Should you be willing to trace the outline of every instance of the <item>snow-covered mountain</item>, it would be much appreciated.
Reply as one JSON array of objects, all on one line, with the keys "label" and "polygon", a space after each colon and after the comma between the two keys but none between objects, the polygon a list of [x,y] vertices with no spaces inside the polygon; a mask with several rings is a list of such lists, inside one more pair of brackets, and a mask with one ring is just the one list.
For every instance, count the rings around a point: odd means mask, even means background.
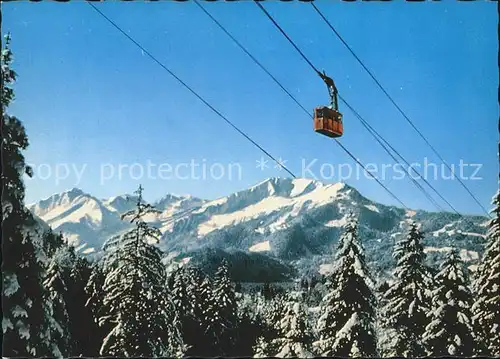
[{"label": "snow-covered mountain", "polygon": [[[101,200],[76,188],[52,196],[28,207],[33,213],[47,223],[54,231],[62,231],[69,243],[76,247],[83,255],[99,251],[105,240],[120,233],[130,227],[129,223],[121,220],[120,215],[134,208],[138,199],[136,195],[123,195]],[[200,205],[204,201],[191,197],[176,197],[170,195],[163,198],[155,204],[159,210],[164,211],[161,215],[148,218],[153,222],[160,222],[166,218]]]},{"label": "snow-covered mountain", "polygon": [[[391,248],[395,240],[404,230],[404,223],[410,217],[420,222],[426,235],[426,251],[431,259],[443,255],[453,243],[460,248],[463,258],[473,265],[483,248],[486,218],[478,216],[463,217],[450,213],[433,213],[417,210],[408,212],[402,209],[373,202],[363,196],[355,189],[343,183],[327,184],[307,179],[289,179],[271,178],[247,189],[213,201],[190,197],[166,195],[153,204],[162,213],[148,219],[164,232],[161,247],[172,256],[178,255],[187,258],[196,253],[224,250],[229,253],[244,252],[251,257],[255,253],[286,262],[291,262],[305,270],[326,270],[322,264],[338,238],[347,213],[352,210],[359,214],[359,232],[372,265],[386,271],[391,261]],[[54,195],[29,207],[34,213],[45,221],[56,231],[63,231],[70,242],[84,253],[98,251],[106,239],[123,231],[131,225],[120,220],[120,214],[133,208],[137,200],[134,196],[124,195],[102,200],[96,198],[76,188],[66,192]]]},{"label": "snow-covered mountain", "polygon": [[118,211],[108,204],[109,201],[102,201],[85,193],[79,189],[73,188],[71,190],[58,194],[52,196],[28,207],[32,212],[43,220],[56,231],[62,231],[69,243],[73,245],[86,254],[93,252],[101,246],[101,241],[107,234],[111,234],[124,228],[124,225],[120,219]]}]

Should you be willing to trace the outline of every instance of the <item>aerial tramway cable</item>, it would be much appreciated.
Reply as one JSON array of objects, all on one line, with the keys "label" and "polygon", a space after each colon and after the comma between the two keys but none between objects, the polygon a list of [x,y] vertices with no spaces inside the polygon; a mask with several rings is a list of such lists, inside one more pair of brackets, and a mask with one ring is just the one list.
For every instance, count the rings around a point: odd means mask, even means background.
[{"label": "aerial tramway cable", "polygon": [[[253,140],[230,121],[188,85],[177,76],[166,66],[134,39],[123,30],[120,26],[98,9],[94,4],[87,2],[94,10],[114,27],[130,41],[140,49],[149,57],[163,69],[166,71],[200,100],[227,123],[274,161],[285,170],[294,178],[297,178],[292,172],[273,156]],[[408,209],[404,203],[382,183],[357,160],[355,156],[351,153],[342,145],[341,146],[351,158],[352,157],[356,162],[362,166],[364,170],[368,173],[393,197],[406,209]]]},{"label": "aerial tramway cable", "polygon": [[[105,19],[123,35],[145,53],[149,57],[173,77],[215,113],[234,129],[275,162],[295,179],[296,177],[292,172],[273,156],[241,130],[183,81],[135,40],[117,25],[117,24],[89,2],[88,4],[100,15]],[[201,6],[195,1],[197,4],[207,15],[211,17],[224,32],[250,57],[264,70],[299,107],[303,109],[305,113],[309,116],[309,112],[296,100],[294,96],[290,94],[269,71],[238,42],[226,29]],[[367,171],[363,164],[342,144],[336,139],[337,144],[355,161],[368,173],[394,198],[406,209],[408,209],[401,200],[372,174],[370,171]],[[391,148],[401,158],[409,165],[407,161],[381,136],[342,98],[339,96],[344,103],[349,107],[360,121],[368,127],[367,130],[378,140],[377,136]],[[275,25],[297,50],[311,67],[319,74],[317,69],[307,58],[272,18],[268,12],[257,1],[256,3],[266,14]],[[444,198],[440,196],[450,207],[454,209]],[[462,215],[455,210],[456,213],[463,217]],[[439,195],[439,193],[434,189],[433,190]],[[381,144],[384,149],[387,148]]]},{"label": "aerial tramway cable", "polygon": [[[200,9],[245,53],[268,75],[269,75],[276,84],[300,107],[309,119],[310,114],[308,110],[277,80],[275,76],[270,73],[259,61],[213,16],[196,0],[194,1]],[[359,115],[355,109],[351,106],[340,96],[341,100],[349,107],[367,130],[367,131],[371,133],[377,141],[392,158],[397,164],[399,162],[386,146],[390,146],[394,152],[398,153],[388,142]],[[417,188],[421,190],[429,201],[439,210],[444,210],[425,190],[415,179],[410,176],[410,178]],[[317,70],[297,46],[294,46],[314,69]],[[345,152],[349,154],[345,146],[342,146]],[[286,34],[287,39],[291,40]],[[272,23],[276,23],[274,19]],[[353,158],[356,162],[356,157]],[[380,141],[377,136],[381,138]],[[407,166],[410,165],[406,162]],[[429,186],[433,186],[428,183]],[[438,195],[442,196],[438,192]],[[447,201],[443,197],[443,200]],[[382,140],[385,144],[381,142]],[[403,156],[397,154],[401,157]]]},{"label": "aerial tramway cable", "polygon": [[[294,174],[273,156],[230,121],[202,97],[197,93],[135,40],[125,32],[114,22],[108,17],[94,6],[93,4],[89,3],[95,11],[105,18],[106,20],[143,51],[148,56],[165,70],[193,94],[234,129],[242,135],[254,145],[289,173],[292,177],[297,178]],[[274,80],[290,98],[308,114],[307,110],[290,94],[268,70],[237,41],[224,27],[199,4],[195,1],[200,8],[246,53],[250,57]],[[372,177],[394,198],[404,207],[407,208],[402,201],[383,184],[369,171],[363,165],[344,145],[337,141],[341,148],[355,161]],[[300,50],[263,7],[257,3],[275,25],[290,42],[313,69],[319,74],[321,74],[317,69]],[[373,130],[388,145],[390,146],[373,128],[369,129],[366,125],[370,127],[345,100],[342,97],[341,99],[355,114],[373,136]],[[384,149],[395,159],[375,135],[374,136]],[[432,198],[427,197],[432,201]]]},{"label": "aerial tramway cable", "polygon": [[[384,149],[398,164],[399,162],[387,148],[386,146],[389,145],[393,151],[397,153],[399,157],[403,159],[405,163],[409,166],[408,162],[374,129],[358,113],[343,97],[339,95],[340,100],[349,107],[349,108],[361,122],[362,124],[368,131]],[[321,73],[300,49],[263,6],[263,5],[256,1],[255,2],[258,6],[275,26],[297,51],[302,57],[317,74],[321,76]],[[409,177],[418,189],[422,191],[428,200],[439,209],[443,209],[422,186],[410,175]],[[448,201],[435,190],[433,186],[425,179],[423,180],[456,212],[460,215]],[[359,164],[360,164],[356,157],[351,154],[337,139],[336,141],[338,145],[351,157]],[[298,102],[295,98],[286,91],[293,100],[308,114],[307,110],[301,105]],[[214,20],[227,34],[228,32],[215,19]],[[212,19],[214,18],[198,4]],[[230,34],[228,35],[236,42],[237,42]],[[282,87],[274,77],[272,78]],[[368,170],[367,172],[375,178]],[[381,141],[386,142],[385,146]],[[243,48],[239,43],[237,44]],[[245,49],[244,51],[248,53]]]},{"label": "aerial tramway cable", "polygon": [[[304,112],[309,118],[310,116],[309,111],[302,105],[300,103],[276,78],[276,77],[269,72],[266,67],[251,54],[230,32],[216,19],[196,0],[194,0],[195,4],[223,31],[239,48],[243,51],[265,72]],[[366,169],[362,163],[343,145],[339,142],[337,142],[346,153],[355,161],[368,173],[380,183],[403,207],[407,208],[401,200],[396,196],[384,185],[368,171]],[[307,62],[311,65],[313,63]],[[296,47],[299,52],[300,50]]]},{"label": "aerial tramway cable", "polygon": [[[367,67],[343,38],[340,34],[312,1],[311,4],[314,9],[322,19],[358,62],[368,74],[386,96],[399,112],[429,147],[433,152],[441,161],[445,165],[452,174],[455,173],[441,155],[420,130],[416,126],[406,113],[402,109],[388,92],[382,85],[375,76]],[[459,177],[456,177],[461,185],[469,194],[485,213],[489,217],[491,217],[488,211],[480,202],[476,197]],[[453,207],[446,201],[452,209]]]},{"label": "aerial tramway cable", "polygon": [[[273,23],[287,39],[313,69],[315,71],[319,74],[317,69],[312,63],[295,44],[279,25],[265,9],[261,4],[256,1],[255,2]],[[361,120],[362,124],[369,126],[370,130],[367,128],[371,134],[375,133],[409,166],[409,163],[405,160],[403,156],[398,153],[390,144],[367,123],[345,100],[339,94],[339,97],[351,110],[359,120]],[[437,191],[425,178],[420,175],[429,186],[451,207],[454,212],[466,221],[475,226],[475,224],[469,220],[465,216],[460,213],[442,196]],[[426,193],[425,189],[416,182],[410,175],[410,177],[420,189]],[[344,146],[341,145],[340,141],[336,140],[337,143],[345,150]],[[387,150],[385,146],[382,145],[383,148]],[[430,198],[430,195],[426,195],[426,197]],[[373,136],[377,139],[378,141],[377,137]],[[378,180],[377,182],[381,184]],[[388,152],[392,156],[392,155]]]},{"label": "aerial tramway cable", "polygon": [[[361,122],[362,124],[367,130],[371,134],[390,156],[394,159],[396,163],[400,163],[387,148],[388,147],[409,167],[411,166],[406,159],[365,120],[343,97],[339,95],[340,100],[350,109]],[[280,26],[263,6],[259,2],[255,1],[258,6],[277,28],[315,72],[319,73],[319,71]],[[464,216],[443,196],[436,189],[432,184],[415,169],[413,169],[434,192],[457,214],[462,217]],[[439,209],[443,209],[421,185],[410,175],[409,176],[413,182],[424,194],[429,200],[432,203]],[[339,145],[340,141],[336,140]],[[408,169],[405,170],[409,173]]]},{"label": "aerial tramway cable", "polygon": [[295,179],[296,175],[287,168],[282,162],[277,159],[260,145],[228,119],[200,95],[181,79],[171,70],[154,56],[121,28],[112,20],[99,10],[95,5],[90,2],[86,3],[92,7],[95,11],[105,19],[123,35],[140,49],[156,63],[173,77],[183,86],[193,94],[216,114],[235,130],[239,133],[282,168]]}]

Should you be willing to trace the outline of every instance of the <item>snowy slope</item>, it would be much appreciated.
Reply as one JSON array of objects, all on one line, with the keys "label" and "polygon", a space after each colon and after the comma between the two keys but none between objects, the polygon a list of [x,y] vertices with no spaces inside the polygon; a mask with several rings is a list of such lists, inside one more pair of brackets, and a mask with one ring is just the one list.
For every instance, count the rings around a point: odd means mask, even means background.
[{"label": "snowy slope", "polygon": [[[74,246],[82,253],[87,254],[99,251],[105,240],[110,237],[120,233],[130,227],[129,223],[120,219],[120,215],[134,208],[137,202],[137,196],[127,194],[101,200],[94,197],[78,189],[74,188],[59,194],[56,194],[29,206],[30,211],[57,232],[62,231],[67,241]],[[163,199],[158,202],[158,208],[164,211],[161,216],[153,216],[147,219],[152,222],[161,222],[161,218],[167,218],[172,215],[200,205],[202,201],[192,197],[178,197],[170,196],[169,200]]]},{"label": "snowy slope", "polygon": [[120,219],[119,212],[107,203],[107,201],[102,201],[85,193],[79,189],[73,188],[71,190],[58,194],[52,196],[28,207],[33,213],[44,221],[55,230],[63,232],[68,242],[83,252],[90,253],[100,248],[103,238],[109,234],[117,232],[121,230],[126,226]]},{"label": "snowy slope", "polygon": [[[162,230],[164,234],[161,245],[165,251],[179,253],[187,257],[192,252],[208,249],[240,250],[249,253],[259,253],[307,267],[316,266],[316,270],[326,260],[339,235],[348,212],[353,211],[359,215],[359,231],[369,259],[375,267],[384,270],[391,265],[391,249],[394,242],[404,231],[404,224],[410,215],[404,210],[396,207],[379,204],[364,197],[355,189],[343,183],[327,184],[307,179],[289,179],[271,178],[252,187],[212,201],[186,196],[165,195],[153,204],[162,213],[147,219]],[[120,214],[133,208],[138,198],[126,195],[100,200],[76,188],[66,192],[54,195],[31,206],[31,210],[54,229],[63,231],[70,242],[87,253],[98,250],[106,239],[126,229],[130,224],[120,221]],[[421,228],[426,234],[425,246],[429,248],[428,255],[434,261],[448,252],[433,249],[445,248],[454,242],[463,253],[462,257],[473,264],[482,251],[485,230],[483,217],[469,217],[467,221],[457,215],[449,213],[433,213],[413,209],[410,216],[421,224]]]}]

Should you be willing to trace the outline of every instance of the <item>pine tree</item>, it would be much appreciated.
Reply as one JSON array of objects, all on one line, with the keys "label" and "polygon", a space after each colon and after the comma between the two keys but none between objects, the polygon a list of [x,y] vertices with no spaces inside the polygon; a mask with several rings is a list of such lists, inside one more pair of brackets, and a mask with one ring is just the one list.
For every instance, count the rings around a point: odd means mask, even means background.
[{"label": "pine tree", "polygon": [[137,206],[135,210],[125,213],[121,218],[131,218],[131,222],[135,224],[135,228],[123,235],[113,248],[109,248],[104,262],[105,266],[104,296],[102,305],[105,309],[100,319],[100,325],[112,325],[111,329],[104,339],[100,351],[100,355],[125,356],[146,356],[150,357],[165,356],[180,356],[185,349],[180,334],[178,317],[166,286],[166,270],[161,261],[162,255],[161,251],[150,242],[158,242],[161,235],[159,230],[148,225],[143,218],[146,214],[156,211],[151,205],[142,202],[142,187],[139,185]]},{"label": "pine tree", "polygon": [[102,314],[102,309],[103,305],[102,300],[104,296],[104,290],[103,290],[105,278],[102,261],[98,261],[93,263],[90,269],[90,275],[88,279],[87,283],[85,287],[85,291],[87,298],[85,305],[91,312],[96,324],[98,323],[98,319]]},{"label": "pine tree", "polygon": [[313,356],[310,350],[312,340],[312,336],[308,327],[306,307],[299,296],[294,297],[290,296],[288,301],[285,306],[284,315],[280,321],[280,330],[281,336],[273,340],[271,345],[267,349],[268,352],[272,350],[271,356],[287,358],[292,357],[308,358]]},{"label": "pine tree", "polygon": [[272,292],[271,287],[269,282],[265,282],[261,290],[261,293],[266,300],[268,300],[272,298]]},{"label": "pine tree", "polygon": [[476,327],[481,329],[480,336],[488,348],[484,354],[496,357],[500,357],[500,256],[500,191],[498,191],[493,198],[492,204],[495,206],[491,212],[493,216],[488,225],[487,237],[487,242],[481,263],[478,268],[474,287],[476,295],[476,300],[473,306],[474,320]]},{"label": "pine tree", "polygon": [[186,356],[203,356],[206,351],[210,349],[210,338],[206,333],[206,329],[208,324],[204,317],[204,313],[209,310],[210,306],[211,293],[210,288],[211,285],[209,281],[200,270],[186,265],[183,265],[172,272],[169,278],[172,300],[179,316],[179,320],[183,339],[187,347]]},{"label": "pine tree", "polygon": [[422,244],[423,236],[419,230],[416,223],[410,222],[408,235],[396,244],[393,255],[396,261],[396,267],[394,273],[396,280],[384,294],[384,300],[385,304],[381,311],[382,321],[382,326],[387,332],[391,342],[386,344],[383,349],[383,356],[408,356],[413,357],[425,355],[424,347],[421,339],[426,327],[430,321],[427,315],[431,307],[430,291],[432,284],[432,279],[428,268],[424,265],[425,255]]},{"label": "pine tree", "polygon": [[73,342],[73,349],[72,356],[79,356],[92,357],[97,356],[98,352],[96,347],[95,334],[99,330],[93,318],[92,311],[85,306],[88,298],[85,288],[91,274],[91,267],[89,261],[85,258],[81,257],[76,254],[73,246],[66,245],[65,250],[69,259],[69,267],[64,268],[69,284],[65,299],[70,320],[70,324],[69,328]]},{"label": "pine tree", "polygon": [[235,285],[235,288],[234,289],[236,293],[242,293],[242,287],[241,282],[237,282]]},{"label": "pine tree", "polygon": [[249,294],[237,293],[238,297],[237,301],[238,305],[238,322],[236,340],[237,356],[250,357],[254,355],[254,348],[257,344],[258,337],[263,334],[263,321],[257,308],[257,304]]},{"label": "pine tree", "polygon": [[260,320],[261,333],[257,337],[253,350],[254,357],[266,357],[273,356],[280,351],[280,348],[278,339],[284,337],[281,324],[282,317],[284,317],[288,301],[288,297],[285,297],[282,293],[276,295],[272,298],[268,299],[261,293],[256,299],[256,312],[261,319]]},{"label": "pine tree", "polygon": [[281,294],[275,296],[271,299],[266,299],[264,295],[260,294],[256,299],[256,310],[257,314],[260,319],[260,333],[257,337],[253,350],[254,357],[261,357],[272,356],[279,352],[279,347],[277,344],[276,339],[282,337],[281,319],[283,318],[285,312],[287,301]]},{"label": "pine tree", "polygon": [[111,322],[101,321],[100,318],[106,315],[107,308],[104,307],[103,302],[105,294],[104,289],[103,289],[106,276],[104,270],[104,260],[93,263],[90,269],[90,274],[86,285],[84,289],[86,301],[85,304],[86,311],[90,312],[90,319],[94,322],[90,325],[95,329],[89,333],[89,345],[87,348],[86,356],[93,357],[99,356],[99,351],[105,336],[110,332],[113,327]]},{"label": "pine tree", "polygon": [[206,356],[210,353],[215,353],[213,346],[213,333],[210,332],[212,321],[211,314],[213,311],[214,302],[213,297],[213,284],[211,278],[200,271],[190,268],[189,293],[195,293],[196,298],[194,312],[194,319],[197,324],[194,328],[193,333],[189,333],[186,339],[188,345],[190,346],[185,355],[194,356]]},{"label": "pine tree", "polygon": [[193,313],[193,299],[190,295],[194,295],[194,293],[188,292],[188,276],[185,267],[179,267],[170,275],[173,277],[168,279],[173,284],[170,288],[172,301],[176,309],[180,316],[179,319],[181,323],[183,332],[187,323],[191,317]]},{"label": "pine tree", "polygon": [[452,250],[447,259],[440,265],[440,270],[436,275],[434,280],[436,287],[432,292],[432,310],[430,313],[431,322],[427,326],[424,334],[423,339],[428,355],[433,356],[462,356],[469,357],[473,355],[475,351],[475,338],[471,310],[473,299],[471,292],[468,287],[468,277],[461,260],[456,250]]},{"label": "pine tree", "polygon": [[228,264],[224,259],[216,272],[212,287],[211,299],[211,303],[205,314],[205,319],[207,322],[207,332],[211,334],[215,355],[229,356],[234,352],[235,336],[237,329],[237,306],[233,283],[230,280],[228,272]]},{"label": "pine tree", "polygon": [[338,264],[330,276],[327,283],[329,291],[321,302],[322,314],[318,320],[317,329],[320,338],[314,344],[319,354],[323,356],[345,356],[368,357],[377,355],[376,343],[374,326],[375,322],[375,297],[372,290],[373,283],[366,266],[363,249],[357,238],[357,222],[351,213],[348,219],[339,242],[336,258]]},{"label": "pine tree", "polygon": [[285,297],[281,294],[274,297],[268,304],[265,309],[264,315],[267,323],[265,333],[266,338],[269,340],[275,339],[281,335],[279,323],[284,314],[287,301]]},{"label": "pine tree", "polygon": [[42,246],[44,251],[49,258],[52,258],[57,250],[62,247],[65,244],[62,233],[56,234],[54,233],[50,227],[49,230],[48,230],[43,233],[42,240]]},{"label": "pine tree", "polygon": [[52,315],[53,310],[49,295],[42,286],[47,258],[40,242],[41,232],[33,216],[24,206],[25,187],[22,179],[22,175],[32,176],[32,170],[26,163],[22,152],[28,147],[28,140],[24,126],[19,119],[7,113],[7,109],[14,97],[13,85],[17,74],[11,69],[12,55],[10,48],[10,36],[7,34],[1,56],[2,150],[2,172],[1,176],[2,188],[2,250],[3,254],[2,269],[2,302],[3,356],[39,356],[53,356],[60,357],[66,354],[63,348],[59,348],[54,337],[59,334],[59,326]]},{"label": "pine tree", "polygon": [[271,356],[270,352],[272,352],[269,347],[269,344],[264,336],[259,336],[257,339],[256,343],[253,348],[254,358],[266,358]]},{"label": "pine tree", "polygon": [[68,355],[75,356],[83,355],[90,356],[97,354],[95,351],[91,350],[90,334],[95,332],[96,327],[93,324],[92,312],[84,306],[87,299],[85,291],[85,286],[88,280],[90,273],[89,261],[76,255],[74,247],[64,244],[55,251],[51,259],[50,265],[43,285],[48,289],[52,299],[55,319],[63,329],[62,336],[58,339],[61,343],[60,347],[65,347]]},{"label": "pine tree", "polygon": [[67,286],[63,271],[64,271],[60,264],[61,256],[60,252],[56,251],[50,262],[50,264],[46,274],[46,278],[43,284],[49,293],[52,303],[52,313],[58,325],[57,330],[52,340],[56,342],[59,348],[65,348],[65,353],[72,353],[73,351],[71,347],[72,341],[71,334],[69,329],[70,323],[70,318],[68,313],[64,295],[67,291]]}]

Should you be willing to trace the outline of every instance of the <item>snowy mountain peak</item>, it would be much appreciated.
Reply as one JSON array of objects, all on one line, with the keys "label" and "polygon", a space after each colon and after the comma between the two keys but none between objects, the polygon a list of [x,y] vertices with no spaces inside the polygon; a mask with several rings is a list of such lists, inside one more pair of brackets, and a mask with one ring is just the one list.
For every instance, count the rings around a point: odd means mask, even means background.
[{"label": "snowy mountain peak", "polygon": [[28,207],[33,213],[49,225],[52,229],[63,232],[67,241],[82,251],[94,251],[95,247],[100,248],[101,244],[101,236],[97,234],[104,229],[105,232],[114,231],[124,226],[119,217],[117,210],[107,205],[106,201],[102,201],[88,194],[77,188],[74,188],[67,191],[52,196]]},{"label": "snowy mountain peak", "polygon": [[346,189],[348,186],[342,183],[325,184],[316,180],[304,178],[286,178],[272,177],[249,188],[249,189],[235,193],[241,195],[246,192],[254,193],[257,197],[277,196],[291,198],[300,196],[316,190],[319,188],[334,188],[339,191]]},{"label": "snowy mountain peak", "polygon": [[159,200],[155,203],[169,203],[180,200],[182,197],[183,196],[179,196],[172,194],[168,194],[164,196]]},{"label": "snowy mountain peak", "polygon": [[138,199],[139,198],[135,195],[124,194],[124,195],[115,196],[103,201],[103,203],[109,210],[118,212],[119,214],[124,213],[130,210],[135,207]]},{"label": "snowy mountain peak", "polygon": [[314,181],[309,179],[305,179],[301,178],[302,179],[296,179],[292,180],[293,188],[290,194],[290,197],[295,197],[310,191],[317,187],[318,183]]},{"label": "snowy mountain peak", "polygon": [[153,203],[153,205],[157,210],[164,211],[168,214],[172,214],[177,211],[190,209],[200,207],[205,201],[196,197],[190,195],[186,196],[182,196],[170,194],[168,194],[159,200]]},{"label": "snowy mountain peak", "polygon": [[172,194],[167,194],[161,198],[153,204],[157,209],[161,210],[166,208],[172,204],[179,201],[183,199],[185,197]]},{"label": "snowy mountain peak", "polygon": [[[311,179],[270,178],[258,184],[225,197],[210,201],[190,196],[167,194],[153,204],[162,213],[146,218],[162,231],[164,237],[160,244],[166,252],[188,253],[206,248],[235,249],[274,255],[282,259],[294,260],[331,251],[331,245],[338,238],[349,212],[353,211],[358,215],[360,227],[366,246],[377,252],[376,261],[387,262],[388,247],[404,230],[400,224],[408,216],[405,210],[371,201],[363,196],[354,188],[342,183],[323,183]],[[97,252],[108,238],[119,234],[130,228],[131,224],[120,219],[121,214],[135,207],[138,197],[124,194],[101,201],[76,188],[43,200],[29,208],[55,230],[64,232],[65,237],[83,253]],[[412,212],[412,218],[422,225],[422,230],[430,235],[426,246],[439,248],[441,239],[461,234],[461,238],[472,238],[471,245],[463,239],[462,249],[476,252],[486,228],[479,226],[471,226],[457,217],[452,221],[453,214],[430,213],[416,210]],[[470,219],[483,225],[485,217]],[[429,255],[441,252],[433,251]]]},{"label": "snowy mountain peak", "polygon": [[84,193],[81,189],[74,187],[64,192],[71,196],[78,196],[84,194]]},{"label": "snowy mountain peak", "polygon": [[72,203],[81,197],[92,197],[88,194],[87,194],[80,189],[76,188],[72,188],[72,189],[53,195],[36,203],[29,205],[28,208],[32,209],[36,207],[37,208],[36,212],[40,212],[41,213],[57,206],[66,205]]}]

